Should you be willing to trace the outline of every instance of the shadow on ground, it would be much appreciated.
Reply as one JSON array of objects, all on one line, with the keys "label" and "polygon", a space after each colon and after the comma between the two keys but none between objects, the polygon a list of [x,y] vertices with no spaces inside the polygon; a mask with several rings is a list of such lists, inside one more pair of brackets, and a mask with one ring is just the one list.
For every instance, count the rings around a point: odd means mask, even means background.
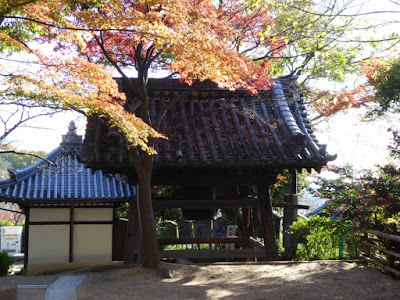
[{"label": "shadow on ground", "polygon": [[155,272],[138,267],[89,273],[87,278],[78,288],[78,299],[85,299],[378,299],[397,299],[400,294],[400,282],[374,269],[370,269],[353,263],[329,261],[327,262],[312,262],[292,264],[266,264],[212,265],[204,266],[164,264],[173,278],[162,278]]}]

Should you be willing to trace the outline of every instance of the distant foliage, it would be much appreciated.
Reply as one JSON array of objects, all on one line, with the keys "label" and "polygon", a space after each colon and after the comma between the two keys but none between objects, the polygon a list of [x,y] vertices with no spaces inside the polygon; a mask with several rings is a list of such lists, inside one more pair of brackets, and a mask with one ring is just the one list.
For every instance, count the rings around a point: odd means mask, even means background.
[{"label": "distant foliage", "polygon": [[8,177],[8,175],[7,168],[8,170],[11,166],[12,165],[8,161],[3,158],[3,156],[0,156],[0,177],[4,177],[4,178]]},{"label": "distant foliage", "polygon": [[389,128],[388,131],[392,133],[392,141],[389,145],[388,148],[392,157],[396,159],[400,159],[400,134],[398,130],[396,130]]},{"label": "distant foliage", "polygon": [[[291,194],[292,192],[291,188],[292,184],[293,176],[289,172],[289,170],[283,170],[283,172],[277,176],[275,183],[271,187],[271,196],[274,202],[280,203],[284,203],[284,198],[286,194]],[[305,170],[301,173],[297,173],[297,193],[301,197],[305,191],[305,187],[307,186],[307,178],[310,174]]]},{"label": "distant foliage", "polygon": [[394,58],[387,60],[373,58],[364,64],[363,65],[363,71],[367,78],[369,87],[373,89],[374,98],[380,107],[379,113],[383,113],[393,107],[397,112],[400,108],[400,75],[399,71],[400,65],[400,58]]},{"label": "distant foliage", "polygon": [[380,166],[377,171],[366,170],[362,171],[356,171],[349,166],[332,168],[331,170],[337,174],[336,179],[328,179],[320,177],[317,183],[319,187],[314,193],[320,197],[330,199],[326,204],[325,211],[327,216],[342,220],[343,222],[361,226],[365,228],[371,228],[379,230],[384,230],[389,227],[386,225],[395,223],[398,228],[400,225],[400,169],[396,166],[392,165]]},{"label": "distant foliage", "polygon": [[[21,170],[30,166],[37,162],[40,159],[31,155],[24,155],[9,153],[0,153],[0,175],[7,179],[9,176],[7,169],[14,170]],[[21,151],[15,148],[10,145],[0,145],[0,151],[14,151],[23,152],[36,155],[41,157],[45,157],[48,153],[43,151]]]}]

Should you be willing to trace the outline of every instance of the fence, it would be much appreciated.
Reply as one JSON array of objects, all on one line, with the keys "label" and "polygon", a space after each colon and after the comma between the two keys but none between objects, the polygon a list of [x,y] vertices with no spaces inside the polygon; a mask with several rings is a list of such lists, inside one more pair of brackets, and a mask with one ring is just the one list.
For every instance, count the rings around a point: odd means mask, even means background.
[{"label": "fence", "polygon": [[393,235],[375,230],[371,230],[361,229],[361,235],[359,235],[360,241],[364,246],[364,252],[360,254],[366,262],[371,263],[375,265],[385,271],[396,275],[400,277],[400,236]]}]

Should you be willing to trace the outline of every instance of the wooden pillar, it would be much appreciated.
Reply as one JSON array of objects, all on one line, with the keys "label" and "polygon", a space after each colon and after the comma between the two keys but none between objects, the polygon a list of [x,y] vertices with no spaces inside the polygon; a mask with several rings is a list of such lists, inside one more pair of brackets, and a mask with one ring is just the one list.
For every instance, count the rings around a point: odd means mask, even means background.
[{"label": "wooden pillar", "polygon": [[[370,257],[371,257],[371,255],[370,246],[366,244],[364,244],[364,252],[365,256]],[[364,232],[364,241],[370,242],[369,241],[368,233]]]},{"label": "wooden pillar", "polygon": [[[117,209],[118,203],[113,203],[113,210],[112,214],[113,216],[112,231],[112,261],[119,260],[121,259],[116,259],[115,247],[116,241],[117,219]],[[126,238],[126,233],[125,236]],[[125,244],[124,246],[126,246]],[[124,252],[125,254],[125,251]]]},{"label": "wooden pillar", "polygon": [[[246,249],[252,248],[251,244],[250,243],[250,219],[251,221],[250,214],[250,208],[248,207],[242,207],[242,225],[243,235],[245,238],[245,240],[244,245]],[[254,261],[254,258],[252,257],[247,257],[246,260],[247,261],[249,262]]]},{"label": "wooden pillar", "polygon": [[73,258],[74,238],[74,206],[75,205],[71,204],[70,209],[70,215],[69,234],[69,262],[71,263],[73,262]]},{"label": "wooden pillar", "polygon": [[272,203],[269,190],[269,183],[257,183],[258,197],[260,209],[261,220],[263,232],[265,248],[266,260],[276,260],[278,257],[278,252],[277,247],[274,227],[273,220]]},{"label": "wooden pillar", "polygon": [[26,206],[25,208],[24,206],[25,218],[25,223],[24,242],[24,275],[27,275],[28,270],[29,254],[29,236],[30,216],[30,207]]},{"label": "wooden pillar", "polygon": [[142,243],[142,231],[140,217],[140,211],[138,205],[138,201],[139,187],[137,184],[136,189],[136,201],[132,200],[130,203],[129,216],[127,232],[125,251],[125,264],[140,264],[142,260],[142,254],[143,250]]},{"label": "wooden pillar", "polygon": [[291,193],[293,194],[297,194],[297,187],[298,183],[297,178],[297,170],[290,170],[291,180]]},{"label": "wooden pillar", "polygon": [[284,195],[285,206],[284,206],[283,229],[283,246],[285,250],[285,254],[290,258],[294,258],[296,252],[297,246],[297,239],[294,235],[290,233],[290,227],[293,222],[297,220],[298,209],[294,205],[298,205],[297,184],[297,170],[290,170],[291,179],[291,183],[290,188],[291,194]]},{"label": "wooden pillar", "polygon": [[297,248],[296,237],[290,233],[290,227],[293,222],[297,220],[297,213],[298,209],[294,205],[298,205],[298,195],[290,194],[284,196],[285,206],[284,206],[283,229],[283,246],[285,250],[285,254],[290,258],[292,258],[295,256],[296,248]]}]

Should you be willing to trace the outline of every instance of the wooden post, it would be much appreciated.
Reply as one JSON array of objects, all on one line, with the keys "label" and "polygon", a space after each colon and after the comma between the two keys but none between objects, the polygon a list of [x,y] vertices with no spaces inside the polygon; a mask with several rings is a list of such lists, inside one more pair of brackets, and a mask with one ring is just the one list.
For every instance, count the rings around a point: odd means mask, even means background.
[{"label": "wooden post", "polygon": [[263,232],[265,248],[266,260],[276,260],[278,257],[278,253],[274,228],[273,219],[272,204],[270,196],[269,188],[269,184],[263,183],[259,183],[257,186],[258,193],[258,197],[260,209],[261,220]]},{"label": "wooden post", "polygon": [[[243,207],[242,210],[243,222],[242,227],[243,225],[242,231],[243,229],[243,235],[245,238],[245,240],[244,245],[246,249],[252,248],[252,246],[250,244],[250,208],[246,207]],[[247,261],[249,262],[254,261],[254,258],[250,257],[247,257],[246,260]]]},{"label": "wooden post", "polygon": [[284,208],[283,229],[283,246],[285,249],[285,253],[289,258],[293,258],[295,254],[296,250],[296,238],[290,232],[290,227],[293,222],[297,220],[297,208],[293,206],[298,204],[298,195],[292,195],[285,195],[284,198],[285,204]]},{"label": "wooden post", "polygon": [[27,275],[28,270],[29,254],[29,236],[30,216],[30,208],[31,207],[27,206],[25,208],[24,206],[25,218],[25,223],[24,242],[24,275]]},{"label": "wooden post", "polygon": [[[393,246],[394,244],[392,240],[385,238],[384,241],[384,246],[388,251],[386,254],[386,263],[389,268],[395,269],[395,257],[390,254],[390,252],[394,251]],[[397,231],[396,224],[391,224],[393,225],[386,225],[385,227],[385,231],[393,232],[391,233],[393,234],[397,234]],[[392,226],[392,228],[389,228],[387,227]]]},{"label": "wooden post", "polygon": [[[370,248],[371,247],[366,244],[364,244],[364,250],[365,254],[367,257],[371,257]],[[364,233],[364,240],[366,241],[370,240],[368,238],[368,233]]]},{"label": "wooden post", "polygon": [[115,248],[116,232],[116,226],[117,218],[116,213],[117,207],[117,203],[113,203],[113,210],[112,215],[113,213],[112,233],[112,261],[116,260],[115,257],[115,252],[114,248]]},{"label": "wooden post", "polygon": [[69,262],[72,263],[73,261],[73,254],[74,242],[73,244],[74,236],[74,207],[73,203],[70,207],[70,212],[69,237]]}]

